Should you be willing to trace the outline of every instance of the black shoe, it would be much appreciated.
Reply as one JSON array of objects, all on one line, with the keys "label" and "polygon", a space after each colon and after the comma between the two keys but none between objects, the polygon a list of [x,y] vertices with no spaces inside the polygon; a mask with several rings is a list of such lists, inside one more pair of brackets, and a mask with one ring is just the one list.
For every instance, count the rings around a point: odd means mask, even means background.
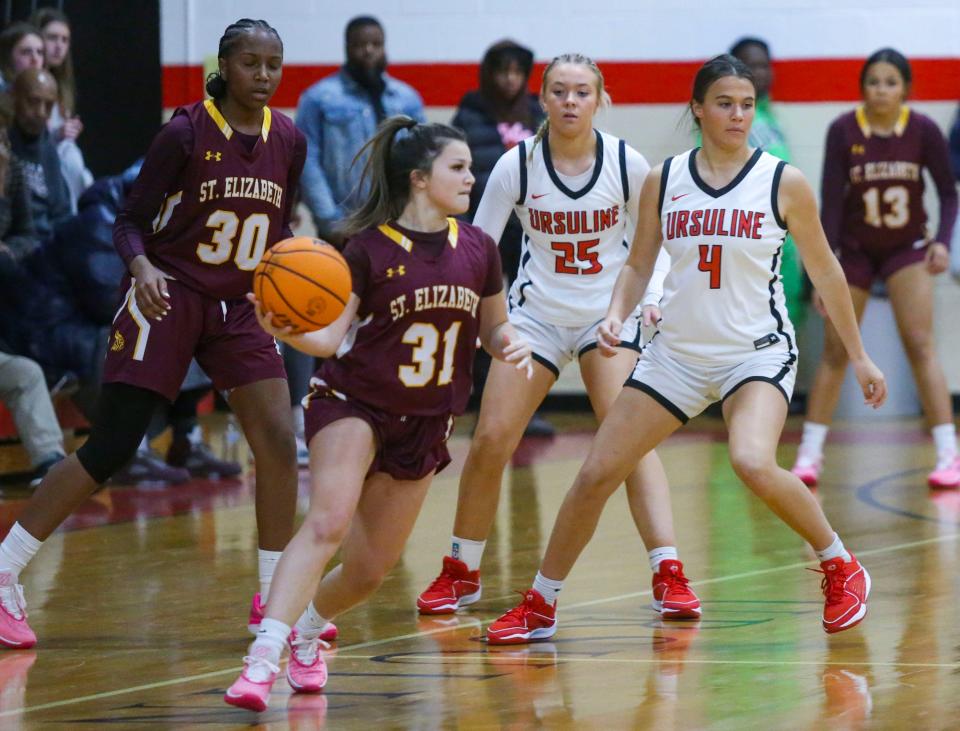
[{"label": "black shoe", "polygon": [[47,472],[55,465],[64,459],[64,455],[60,454],[51,457],[43,461],[35,468],[29,484],[31,488],[35,488],[40,485]]},{"label": "black shoe", "polygon": [[190,472],[186,469],[170,466],[151,450],[146,451],[138,450],[133,459],[117,472],[110,480],[111,484],[130,485],[157,484],[161,483],[170,484],[181,484],[190,480]]},{"label": "black shoe", "polygon": [[235,462],[220,459],[215,456],[207,445],[202,442],[195,443],[186,438],[173,440],[167,455],[167,464],[177,468],[185,468],[191,476],[206,479],[214,479],[234,477],[242,472],[242,466]]},{"label": "black shoe", "polygon": [[555,435],[555,428],[543,417],[539,413],[535,413],[528,424],[523,435],[525,437],[551,437]]}]

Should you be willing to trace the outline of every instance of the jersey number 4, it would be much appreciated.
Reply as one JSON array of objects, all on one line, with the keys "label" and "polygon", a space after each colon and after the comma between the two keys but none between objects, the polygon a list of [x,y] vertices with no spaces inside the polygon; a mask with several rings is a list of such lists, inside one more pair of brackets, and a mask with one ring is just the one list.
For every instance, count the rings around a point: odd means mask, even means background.
[{"label": "jersey number 4", "polygon": [[[233,211],[215,210],[207,219],[206,226],[212,229],[212,243],[200,243],[197,247],[197,256],[205,263],[218,265],[226,262],[232,255],[237,267],[245,271],[253,270],[261,260],[265,250],[270,221],[268,216],[262,213],[252,214],[245,219],[241,228],[238,216]],[[234,253],[234,241],[239,227],[240,236]]]},{"label": "jersey number 4", "polygon": [[[402,342],[413,346],[412,364],[399,366],[398,378],[405,386],[415,388],[424,387],[432,381],[437,370],[437,356],[441,339],[439,330],[433,324],[420,322],[411,324],[402,337]],[[436,385],[441,386],[447,385],[452,381],[454,370],[454,358],[461,322],[453,322],[442,336],[443,346],[442,364],[436,378]]]},{"label": "jersey number 4", "polygon": [[[575,242],[561,241],[551,242],[551,249],[558,252],[555,262],[555,273],[561,274],[584,275],[591,275],[596,274],[603,270],[603,266],[599,261],[599,256],[597,252],[591,250],[600,243],[600,239],[592,239]],[[590,265],[586,268],[581,268],[577,263],[586,263]]]},{"label": "jersey number 4", "polygon": [[721,285],[722,245],[699,245],[699,253],[700,257],[698,267],[699,271],[710,273],[709,280],[710,289],[719,289]]}]

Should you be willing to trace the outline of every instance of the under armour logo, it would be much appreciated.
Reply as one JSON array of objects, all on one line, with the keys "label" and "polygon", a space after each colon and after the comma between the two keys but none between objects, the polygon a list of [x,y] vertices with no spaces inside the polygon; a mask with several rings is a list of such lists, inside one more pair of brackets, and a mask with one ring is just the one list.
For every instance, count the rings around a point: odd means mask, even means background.
[{"label": "under armour logo", "polygon": [[861,155],[865,154],[865,146],[861,144],[853,144],[851,147],[851,154],[856,155]]},{"label": "under armour logo", "polygon": [[399,277],[405,275],[405,265],[400,265],[395,269],[391,267],[387,269],[387,277],[392,279],[395,275]]},{"label": "under armour logo", "polygon": [[213,160],[217,162],[221,161],[222,153],[218,151],[214,152],[214,151],[207,150],[205,154],[204,159],[207,161]]},{"label": "under armour logo", "polygon": [[124,348],[125,344],[125,340],[123,336],[119,330],[114,331],[113,342],[110,349],[114,352],[119,352]]}]

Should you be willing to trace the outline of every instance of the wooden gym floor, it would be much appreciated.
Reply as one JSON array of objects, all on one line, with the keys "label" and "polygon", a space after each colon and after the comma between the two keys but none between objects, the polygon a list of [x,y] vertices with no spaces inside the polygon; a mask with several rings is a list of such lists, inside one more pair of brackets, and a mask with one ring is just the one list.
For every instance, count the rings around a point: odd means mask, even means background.
[{"label": "wooden gym floor", "polygon": [[[475,608],[447,618],[419,618],[413,607],[416,595],[435,575],[448,544],[459,473],[468,444],[466,417],[452,443],[455,463],[437,479],[402,562],[372,601],[339,618],[342,639],[328,657],[331,675],[325,694],[293,696],[283,680],[277,682],[268,712],[259,715],[224,706],[220,695],[238,672],[248,638],[245,627],[256,562],[251,485],[247,481],[201,482],[161,490],[116,488],[99,493],[45,546],[23,578],[39,645],[32,651],[0,651],[0,728],[230,728],[299,729],[340,728],[813,729],[956,729],[960,699],[960,623],[958,619],[958,528],[960,493],[928,491],[924,479],[933,451],[916,420],[837,425],[831,440],[819,499],[846,541],[874,577],[869,616],[860,628],[828,638],[820,628],[819,576],[803,569],[817,566],[809,549],[740,486],[729,467],[721,422],[699,418],[659,450],[671,479],[681,555],[705,607],[701,622],[662,624],[650,609],[647,559],[629,517],[622,491],[611,500],[597,534],[563,589],[556,641],[515,648],[487,648],[481,630],[529,585],[560,502],[589,444],[592,426],[585,417],[553,417],[563,432],[552,440],[526,440],[506,477],[500,513],[484,561],[484,598]],[[21,506],[24,493],[8,488],[0,501],[0,535],[5,533]],[[790,421],[780,454],[783,465],[793,461],[799,422]],[[212,443],[219,446],[220,423],[214,415]]]}]

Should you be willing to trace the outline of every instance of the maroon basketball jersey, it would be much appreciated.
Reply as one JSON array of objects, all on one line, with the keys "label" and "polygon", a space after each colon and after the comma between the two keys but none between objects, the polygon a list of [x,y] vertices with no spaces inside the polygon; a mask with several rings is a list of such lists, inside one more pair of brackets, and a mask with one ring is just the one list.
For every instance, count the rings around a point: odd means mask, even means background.
[{"label": "maroon basketball jersey", "polygon": [[862,107],[843,115],[833,122],[828,132],[823,174],[822,209],[824,228],[831,244],[836,248],[880,252],[920,243],[927,235],[927,216],[923,206],[924,181],[922,171],[927,167],[939,184],[942,177],[950,178],[948,155],[943,137],[933,120],[904,106],[892,135],[881,137],[872,131]]},{"label": "maroon basketball jersey", "polygon": [[493,240],[478,228],[451,218],[438,254],[430,255],[430,235],[403,234],[395,225],[385,225],[364,231],[351,238],[344,253],[355,275],[354,291],[361,301],[357,317],[336,358],[325,361],[317,374],[329,387],[394,415],[460,414],[465,409],[471,388],[471,371],[477,344],[481,298],[497,294],[502,288],[499,253]]},{"label": "maroon basketball jersey", "polygon": [[261,132],[252,149],[248,148],[226,121],[212,101],[206,100],[179,109],[174,113],[188,118],[193,134],[193,150],[174,184],[170,187],[154,222],[153,230],[144,236],[145,249],[151,262],[161,270],[194,289],[219,299],[239,298],[251,290],[252,272],[267,249],[282,238],[287,200],[295,192],[288,189],[298,132],[289,118],[265,107]]}]

